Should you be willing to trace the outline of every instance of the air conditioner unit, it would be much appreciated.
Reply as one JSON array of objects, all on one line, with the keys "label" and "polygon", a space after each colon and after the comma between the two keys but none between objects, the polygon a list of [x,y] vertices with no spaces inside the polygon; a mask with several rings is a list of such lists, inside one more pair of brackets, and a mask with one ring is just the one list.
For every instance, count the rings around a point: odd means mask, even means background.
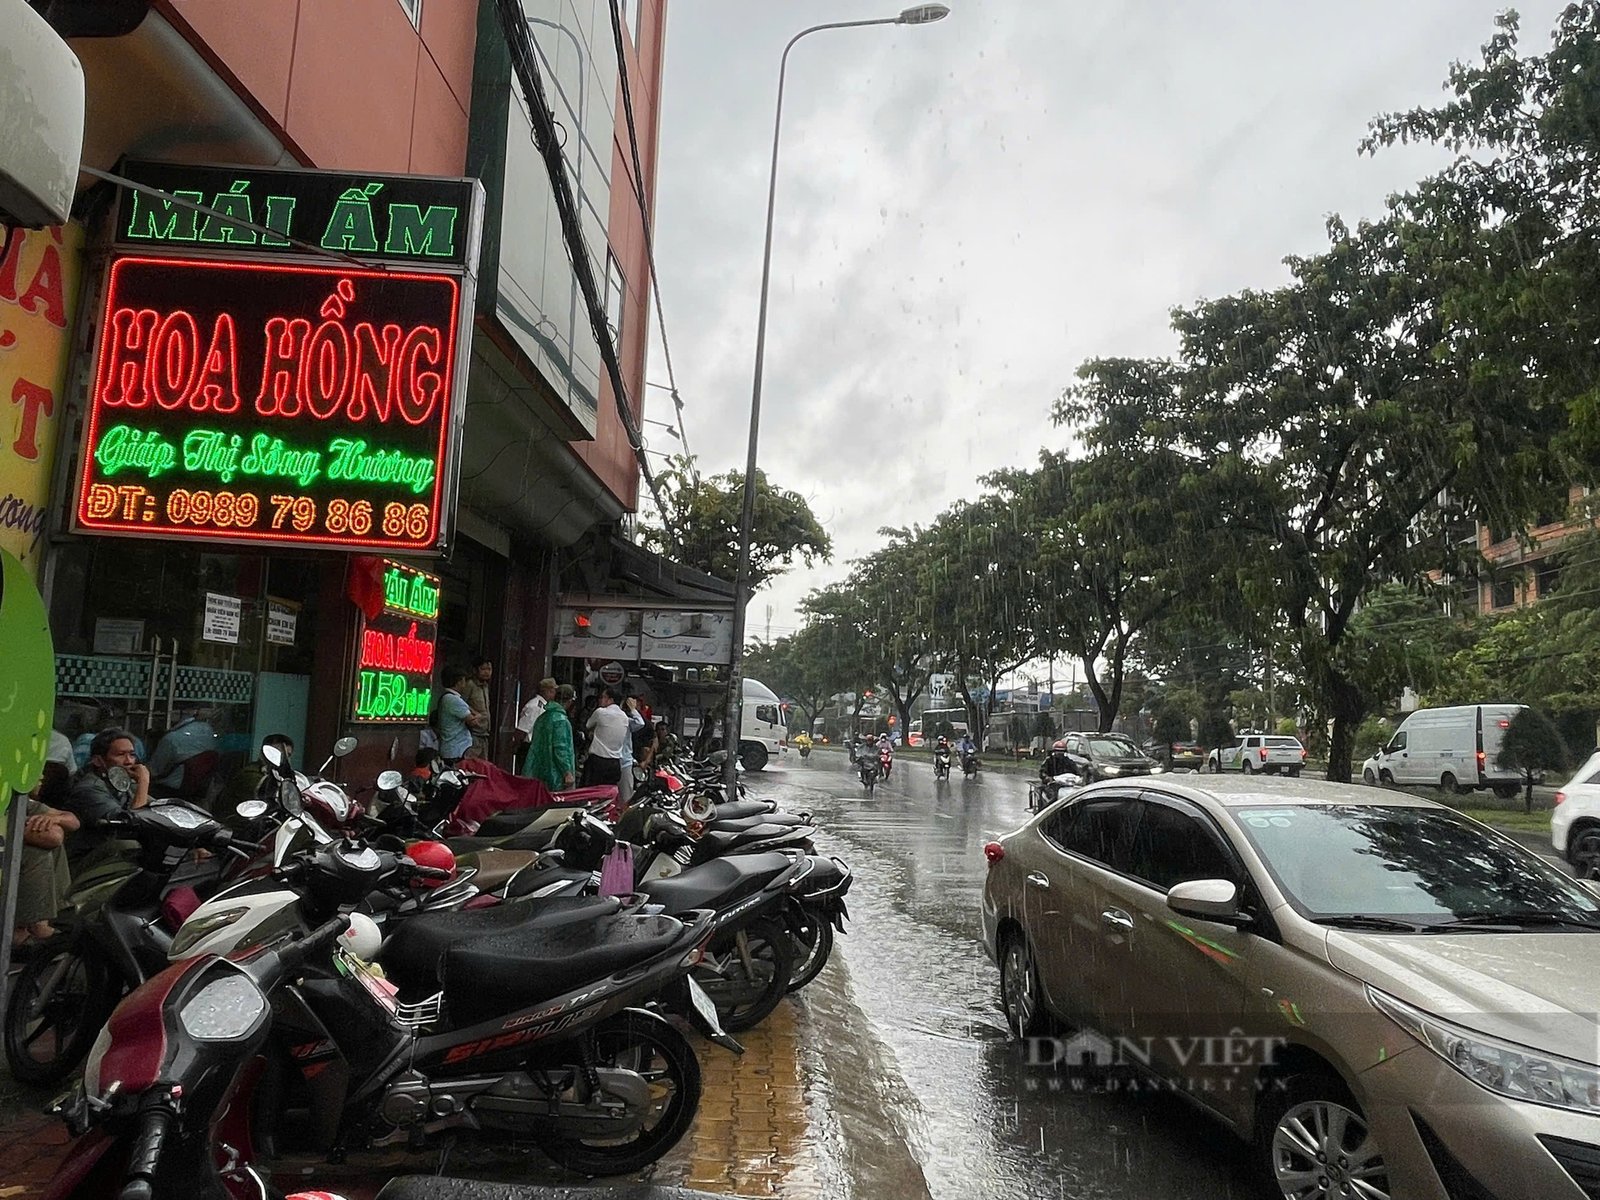
[{"label": "air conditioner unit", "polygon": [[85,85],[82,67],[72,50],[25,0],[0,0],[0,223],[38,229],[68,220],[78,177],[84,135]]}]

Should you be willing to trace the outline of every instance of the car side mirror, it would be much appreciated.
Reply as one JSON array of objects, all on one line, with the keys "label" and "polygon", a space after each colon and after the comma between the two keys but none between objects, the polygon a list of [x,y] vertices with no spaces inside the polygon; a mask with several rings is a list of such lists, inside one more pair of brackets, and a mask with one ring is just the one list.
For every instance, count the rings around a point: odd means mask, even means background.
[{"label": "car side mirror", "polygon": [[1178,914],[1218,923],[1240,925],[1248,923],[1252,918],[1239,909],[1239,888],[1230,881],[1222,879],[1205,879],[1182,882],[1175,885],[1167,892],[1166,901],[1169,908]]}]

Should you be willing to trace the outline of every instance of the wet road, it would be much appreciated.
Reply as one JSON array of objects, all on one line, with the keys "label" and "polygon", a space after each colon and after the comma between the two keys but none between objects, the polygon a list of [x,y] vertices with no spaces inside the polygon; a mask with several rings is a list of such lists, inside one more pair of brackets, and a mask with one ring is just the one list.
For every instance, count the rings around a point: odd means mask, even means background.
[{"label": "wet road", "polygon": [[982,845],[1026,819],[1027,776],[986,773],[970,784],[957,778],[935,788],[929,766],[903,760],[869,800],[845,768],[842,753],[820,752],[748,779],[751,793],[814,812],[823,832],[818,847],[847,859],[855,872],[848,935],[839,940],[856,1000],[882,1045],[881,1062],[901,1078],[874,1090],[907,1097],[894,1111],[875,1109],[862,1118],[898,1125],[935,1200],[996,1196],[1083,1200],[1264,1200],[1270,1193],[1252,1172],[1242,1143],[1173,1095],[1051,1090],[1055,1073],[1026,1063],[1022,1045],[1010,1041],[996,1002],[997,973],[980,944],[979,908],[985,868]]}]

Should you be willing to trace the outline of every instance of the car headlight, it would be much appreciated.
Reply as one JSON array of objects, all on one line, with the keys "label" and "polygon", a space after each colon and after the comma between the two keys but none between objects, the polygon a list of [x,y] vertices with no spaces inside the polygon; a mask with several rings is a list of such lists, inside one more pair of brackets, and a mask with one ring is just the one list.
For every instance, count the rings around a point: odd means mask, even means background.
[{"label": "car headlight", "polygon": [[1100,773],[1106,776],[1116,776],[1121,774],[1121,767],[1114,765],[1107,765],[1099,769]]},{"label": "car headlight", "polygon": [[1373,1005],[1471,1081],[1488,1091],[1513,1099],[1600,1116],[1600,1068],[1505,1041],[1451,1024],[1369,987],[1366,994]]},{"label": "car headlight", "polygon": [[1150,774],[1157,774],[1164,773],[1166,769],[1165,765],[1160,763],[1156,763],[1150,767]]},{"label": "car headlight", "polygon": [[241,906],[221,910],[211,914],[186,921],[174,938],[168,957],[175,958],[183,957],[197,944],[211,934],[236,922],[249,911],[249,907]]}]

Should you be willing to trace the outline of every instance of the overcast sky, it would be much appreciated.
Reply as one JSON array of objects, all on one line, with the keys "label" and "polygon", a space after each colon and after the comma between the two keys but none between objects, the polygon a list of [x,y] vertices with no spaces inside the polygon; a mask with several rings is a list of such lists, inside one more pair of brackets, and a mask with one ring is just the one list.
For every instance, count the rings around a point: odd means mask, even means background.
[{"label": "overcast sky", "polygon": [[[1168,309],[1200,298],[1284,282],[1283,256],[1320,248],[1327,215],[1376,215],[1385,197],[1444,161],[1436,150],[1404,147],[1365,159],[1356,148],[1372,115],[1437,99],[1450,60],[1475,57],[1503,5],[1480,0],[1343,0],[1315,5],[1247,0],[1197,4],[1168,0],[951,0],[952,15],[938,25],[825,31],[806,38],[791,55],[782,141],[759,462],[774,481],[803,492],[835,541],[832,566],[787,574],[750,606],[750,632],[778,636],[799,625],[798,601],[876,545],[879,526],[926,522],[997,467],[1033,463],[1040,447],[1066,444],[1047,418],[1053,399],[1086,357],[1169,353]],[[691,446],[708,473],[744,466],[767,178],[779,57],[786,39],[809,24],[894,14],[896,0],[670,0],[656,242],[667,328]],[[1544,48],[1559,2],[1521,3],[1525,47]],[[671,419],[664,392],[651,391],[647,417]],[[659,427],[646,426],[653,448],[678,449]],[[666,380],[657,344],[649,378]]]}]

